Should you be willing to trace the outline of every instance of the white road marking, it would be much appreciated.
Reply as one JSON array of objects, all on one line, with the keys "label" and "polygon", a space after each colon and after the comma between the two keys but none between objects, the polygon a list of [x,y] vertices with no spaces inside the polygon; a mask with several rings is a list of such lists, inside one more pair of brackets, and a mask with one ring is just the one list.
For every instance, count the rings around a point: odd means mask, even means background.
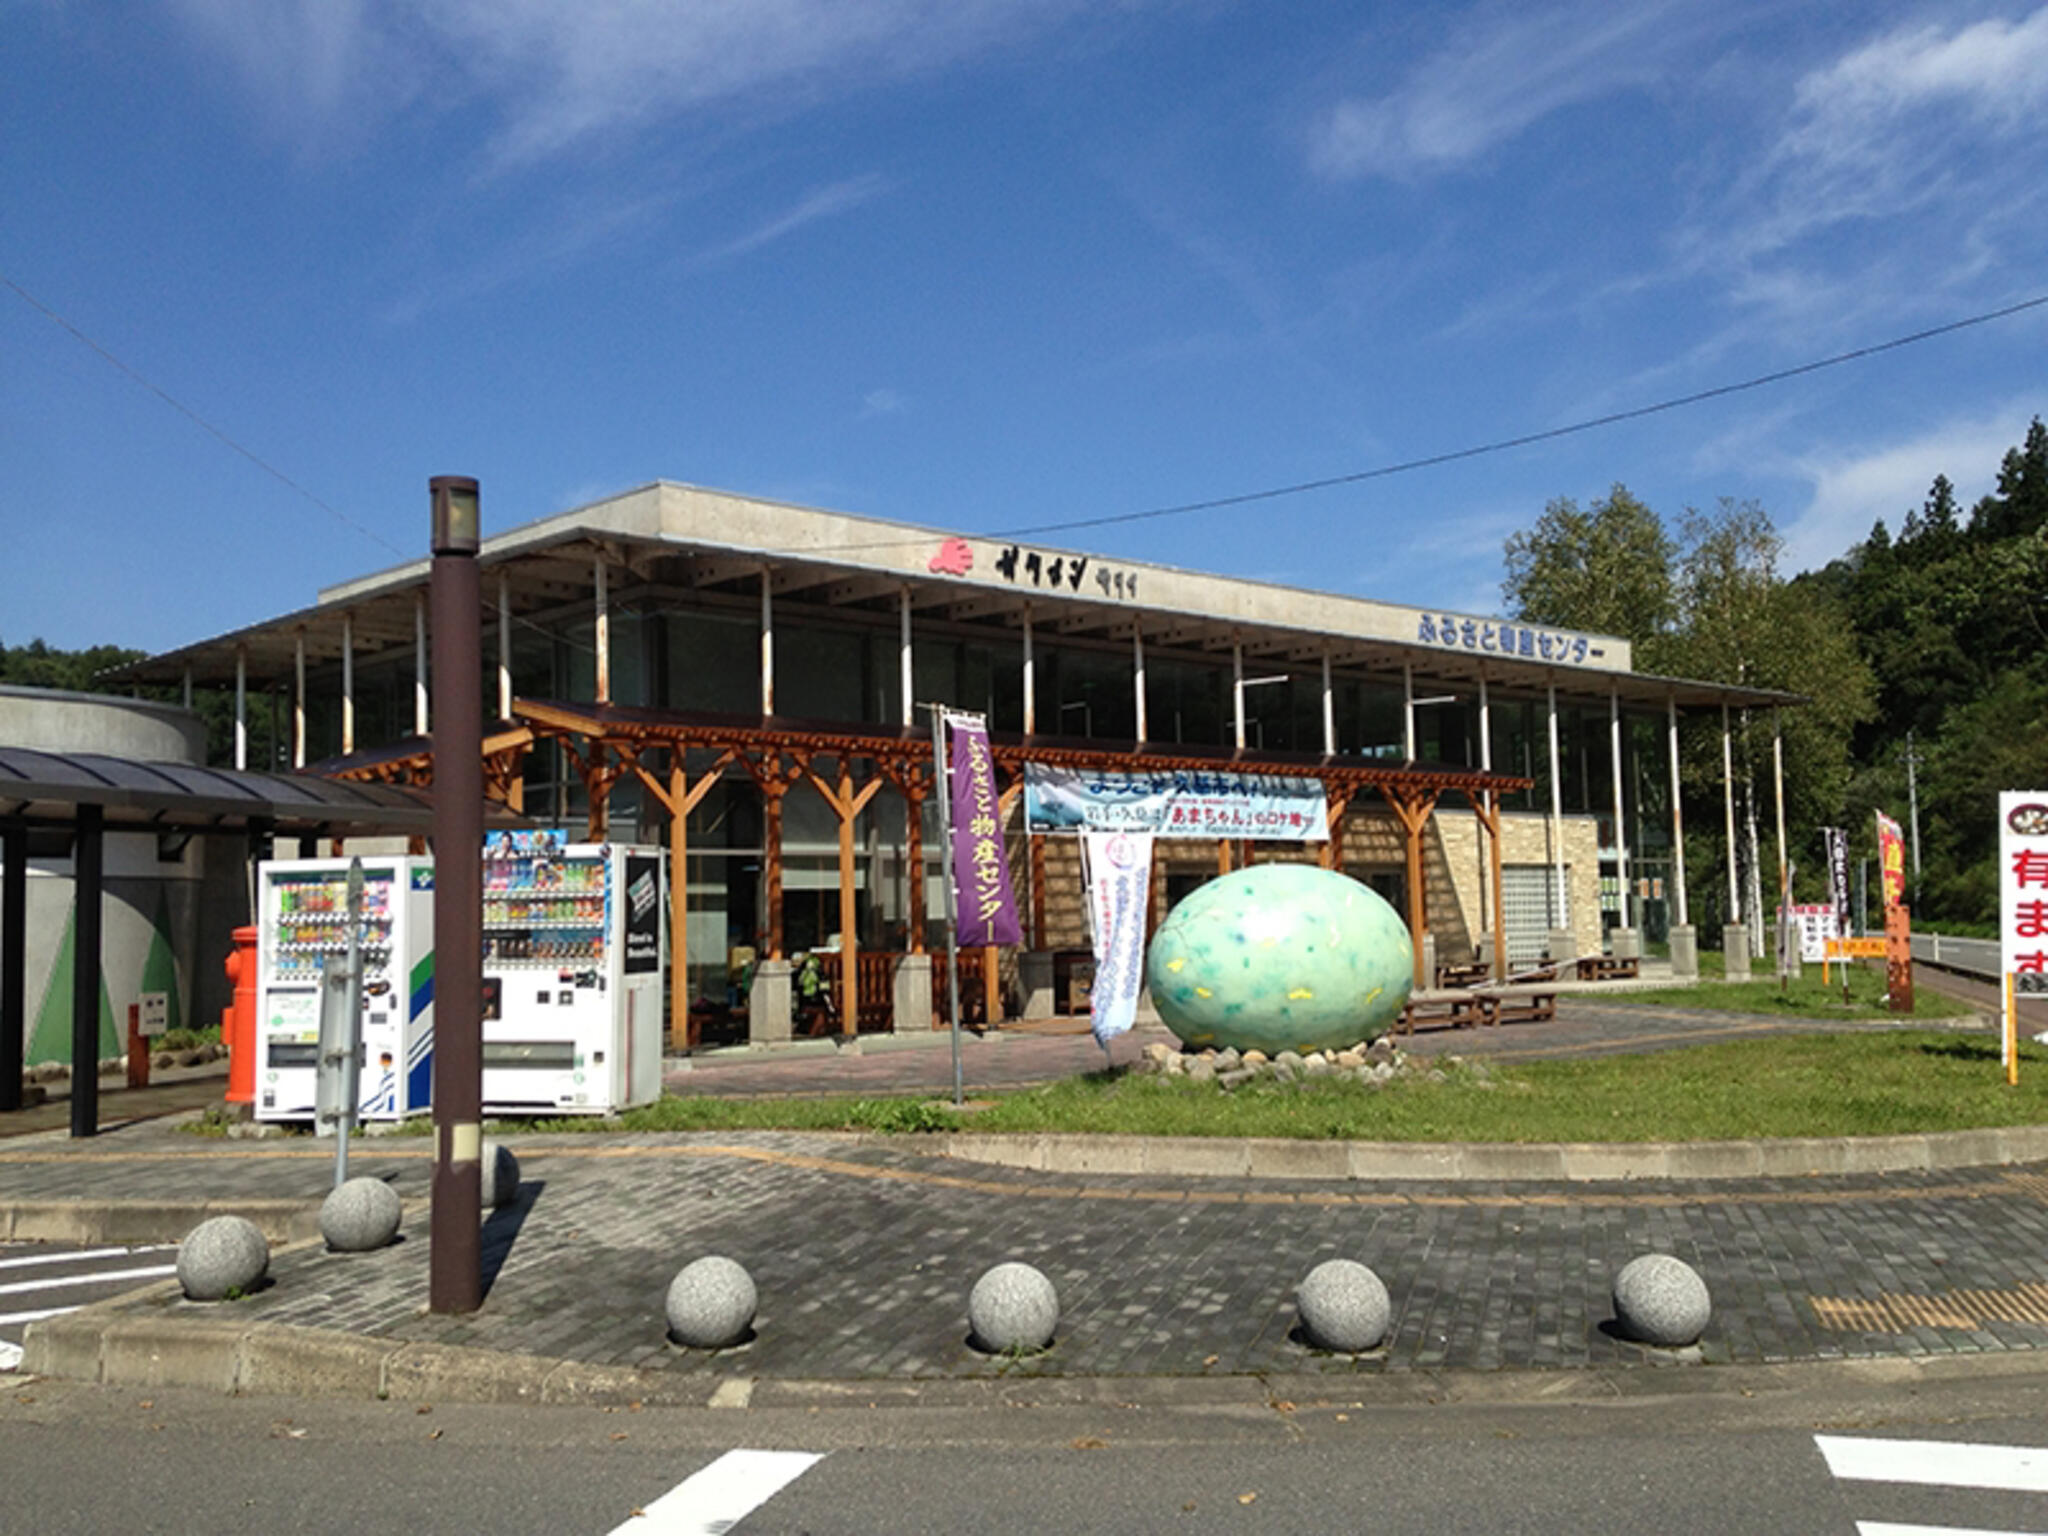
[{"label": "white road marking", "polygon": [[101,1284],[160,1277],[175,1273],[178,1266],[171,1264],[143,1267],[118,1271],[76,1275],[36,1281],[26,1281],[0,1284],[0,1295],[18,1294],[36,1290],[44,1290],[74,1285]]},{"label": "white road marking", "polygon": [[0,1259],[0,1269],[16,1268],[66,1262],[96,1260],[102,1258],[127,1256],[133,1251],[157,1251],[153,1250],[133,1250],[123,1247],[112,1247],[75,1252],[55,1253]]},{"label": "white road marking", "polygon": [[609,1536],[721,1536],[822,1459],[822,1454],[738,1449],[729,1451],[613,1529]]},{"label": "white road marking", "polygon": [[37,1321],[79,1310],[78,1306],[68,1306],[0,1315],[0,1326]]},{"label": "white road marking", "polygon": [[2037,1447],[1815,1435],[1815,1443],[1838,1479],[1929,1485],[1956,1486],[2007,1491],[2048,1492],[2048,1450]]},{"label": "white road marking", "polygon": [[2029,1536],[2030,1533],[1972,1528],[1862,1521],[1857,1524],[1858,1536]]},{"label": "white road marking", "polygon": [[23,1357],[22,1347],[4,1340],[0,1340],[0,1373],[15,1371],[19,1366]]}]

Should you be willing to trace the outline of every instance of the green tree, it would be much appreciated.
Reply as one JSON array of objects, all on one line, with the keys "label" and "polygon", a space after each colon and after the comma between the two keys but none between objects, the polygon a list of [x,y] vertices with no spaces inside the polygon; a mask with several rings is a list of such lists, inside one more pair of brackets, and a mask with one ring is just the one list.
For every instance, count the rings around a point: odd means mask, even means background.
[{"label": "green tree", "polygon": [[1522,620],[1617,636],[1640,646],[1667,631],[1675,615],[1673,568],[1676,548],[1657,513],[1617,482],[1608,495],[1583,509],[1569,497],[1551,501],[1533,529],[1514,534],[1506,541],[1504,595],[1512,612]]}]

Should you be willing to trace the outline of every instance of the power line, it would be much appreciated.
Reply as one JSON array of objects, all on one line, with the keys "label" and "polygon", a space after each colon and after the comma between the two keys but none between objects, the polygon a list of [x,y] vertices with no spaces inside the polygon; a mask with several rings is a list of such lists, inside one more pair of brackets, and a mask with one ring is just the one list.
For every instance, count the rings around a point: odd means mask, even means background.
[{"label": "power line", "polygon": [[368,526],[338,510],[134,368],[1,272],[0,283],[107,362],[239,455],[321,510],[403,559],[407,557],[403,551]]}]

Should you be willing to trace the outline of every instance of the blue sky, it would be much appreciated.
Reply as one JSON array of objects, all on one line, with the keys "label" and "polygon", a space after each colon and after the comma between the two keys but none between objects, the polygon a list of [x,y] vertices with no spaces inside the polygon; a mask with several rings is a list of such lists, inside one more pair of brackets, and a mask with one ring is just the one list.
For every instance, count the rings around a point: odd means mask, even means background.
[{"label": "blue sky", "polygon": [[[1260,490],[1532,433],[1765,373],[2048,293],[2048,4],[2010,2],[1241,5],[1215,0],[677,0],[170,0],[150,7],[0,0],[0,273],[120,361],[126,373],[12,290],[0,289],[0,480],[10,549],[0,639],[167,648],[310,602],[317,587],[423,553],[429,475],[476,474],[495,530],[661,477],[966,531],[1008,530]],[[2048,398],[2048,309],[1867,361],[1563,441],[1240,509],[1064,533],[1046,543],[1402,601],[1496,610],[1503,540],[1560,495],[1589,501],[1620,480],[1670,518],[1722,496],[1760,499],[1787,535],[1791,568],[1820,563],[1920,500],[1938,470],[1972,501]]]}]

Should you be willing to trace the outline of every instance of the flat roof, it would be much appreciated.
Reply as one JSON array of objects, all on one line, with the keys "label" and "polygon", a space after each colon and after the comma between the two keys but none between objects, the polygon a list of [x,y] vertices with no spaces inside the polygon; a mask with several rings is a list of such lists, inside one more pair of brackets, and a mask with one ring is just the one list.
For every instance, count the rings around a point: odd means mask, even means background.
[{"label": "flat roof", "polygon": [[[488,623],[502,584],[515,616],[594,601],[597,561],[604,561],[614,602],[703,594],[757,599],[764,582],[777,603],[803,610],[866,608],[905,599],[922,618],[999,632],[1020,632],[1028,620],[1038,634],[1220,653],[1242,646],[1248,668],[1315,665],[1384,674],[1410,668],[1430,692],[1486,680],[1493,687],[1607,699],[1612,693],[1637,706],[1772,705],[1804,702],[1802,695],[1636,673],[1629,641],[1610,636],[1315,591],[1058,548],[1027,540],[935,529],[660,481],[486,538],[479,552]],[[428,587],[432,561],[425,557],[323,589],[314,604],[111,671],[112,680],[177,686],[188,674],[195,683],[231,685],[240,659],[252,687],[293,678],[301,644],[309,664],[337,660],[347,635],[357,659],[414,650],[418,607]]]}]

